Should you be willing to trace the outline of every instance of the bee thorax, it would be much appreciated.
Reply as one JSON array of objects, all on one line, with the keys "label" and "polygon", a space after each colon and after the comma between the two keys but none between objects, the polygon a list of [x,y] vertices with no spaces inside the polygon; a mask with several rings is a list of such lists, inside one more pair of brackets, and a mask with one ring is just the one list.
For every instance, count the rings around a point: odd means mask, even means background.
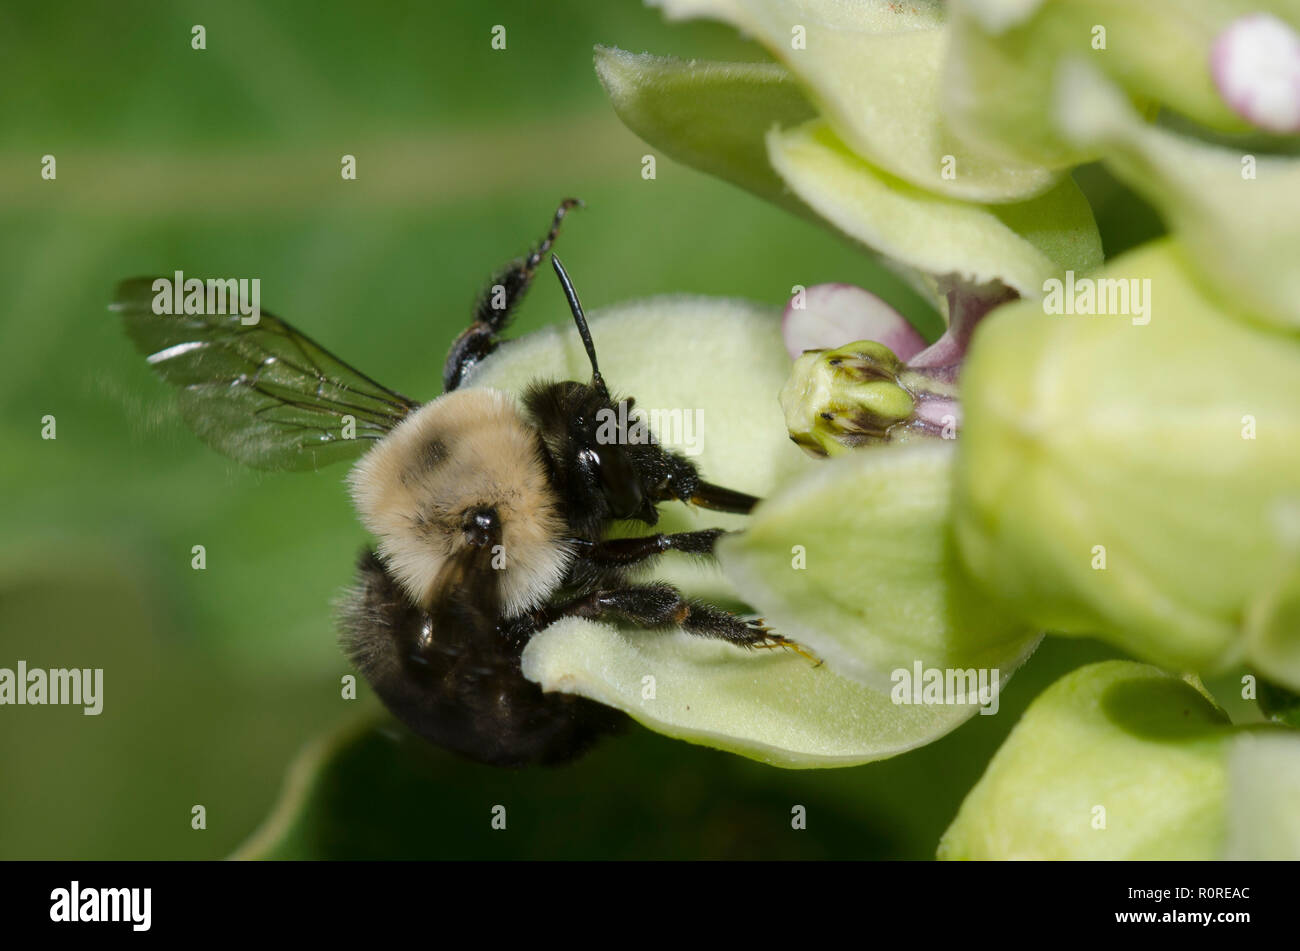
[{"label": "bee thorax", "polygon": [[359,461],[349,477],[353,499],[364,525],[377,537],[379,555],[414,603],[429,608],[447,585],[493,585],[504,615],[511,618],[545,601],[558,587],[573,557],[563,541],[566,533],[536,432],[521,419],[508,395],[488,389],[467,389],[446,394],[406,419]]}]

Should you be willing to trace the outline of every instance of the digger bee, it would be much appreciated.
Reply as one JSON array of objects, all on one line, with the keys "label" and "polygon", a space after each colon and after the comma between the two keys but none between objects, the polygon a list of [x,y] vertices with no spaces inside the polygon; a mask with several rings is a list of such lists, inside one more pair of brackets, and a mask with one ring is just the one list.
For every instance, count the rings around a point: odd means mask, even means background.
[{"label": "digger bee", "polygon": [[591,382],[534,382],[519,399],[498,390],[462,386],[475,364],[493,352],[575,199],[561,203],[544,238],[532,252],[499,270],[477,303],[472,324],[453,342],[443,372],[444,394],[424,405],[383,386],[266,311],[251,327],[236,314],[156,314],[152,278],[121,283],[112,308],[123,316],[129,335],[159,376],[179,388],[179,408],[190,427],[210,446],[246,464],[263,469],[312,470],[333,462],[360,457],[347,478],[355,508],[378,545],[363,552],[340,614],[341,646],[391,712],[430,742],[495,766],[559,762],[577,755],[624,720],[616,711],[572,694],[545,694],[520,672],[520,654],[531,634],[564,617],[609,619],[651,629],[674,627],[749,648],[795,646],[757,622],[685,596],[668,584],[630,582],[629,570],[670,551],[711,558],[722,529],[606,539],[606,530],[619,519],[655,525],[661,503],[680,502],[724,512],[749,513],[757,498],[704,481],[692,462],[652,441],[614,438],[597,426],[603,418],[627,419],[632,400],[616,398],[607,388],[577,294],[559,258],[551,258],[591,364]]}]

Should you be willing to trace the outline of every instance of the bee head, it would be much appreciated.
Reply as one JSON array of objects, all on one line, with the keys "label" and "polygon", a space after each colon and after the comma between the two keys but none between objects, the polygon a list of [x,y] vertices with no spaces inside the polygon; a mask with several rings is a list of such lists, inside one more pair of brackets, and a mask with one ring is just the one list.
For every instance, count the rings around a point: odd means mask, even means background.
[{"label": "bee head", "polygon": [[565,426],[568,436],[565,452],[581,481],[598,489],[607,507],[609,516],[618,519],[635,518],[654,525],[659,515],[653,504],[645,495],[642,476],[632,447],[638,444],[637,435],[644,426],[631,418],[632,398],[614,400],[600,371],[593,341],[577,293],[560,259],[553,255],[552,261],[591,365],[592,375],[590,384],[571,382],[558,385],[564,410],[552,422]]}]

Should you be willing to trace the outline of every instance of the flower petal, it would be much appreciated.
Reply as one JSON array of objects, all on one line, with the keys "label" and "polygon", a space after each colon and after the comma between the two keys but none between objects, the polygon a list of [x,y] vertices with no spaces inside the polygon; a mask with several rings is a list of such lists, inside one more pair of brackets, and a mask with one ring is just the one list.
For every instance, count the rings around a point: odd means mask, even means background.
[{"label": "flower petal", "polygon": [[805,217],[816,217],[787,190],[768,162],[764,137],[772,126],[798,124],[816,113],[791,74],[779,64],[688,61],[597,46],[595,53],[595,68],[620,119],[638,136],[678,161],[731,182]]},{"label": "flower petal", "polygon": [[1216,39],[1212,51],[1212,66],[1215,83],[1226,102],[1240,115],[1259,127],[1281,133],[1300,132],[1300,38],[1292,27],[1271,14],[1253,13],[1234,20]]},{"label": "flower petal", "polygon": [[866,340],[882,343],[904,362],[927,347],[925,340],[904,317],[878,296],[856,286],[841,283],[815,285],[792,299],[783,312],[782,331],[787,350],[792,358],[797,358],[806,350],[835,348],[852,342]]},{"label": "flower petal", "polygon": [[[955,520],[965,562],[981,581],[1047,630],[1101,638],[1171,669],[1220,670],[1242,659],[1247,648],[1242,627],[1295,553],[1287,514],[1300,507],[1300,342],[1233,320],[1193,286],[1175,244],[1165,239],[1118,258],[1095,276],[1129,293],[1132,280],[1146,303],[1115,315],[1106,286],[1094,296],[1103,314],[1047,315],[1043,303],[1018,302],[997,309],[982,325],[962,374],[964,426],[958,445]],[[1267,625],[1289,648],[1266,637],[1258,659],[1294,657],[1300,628]],[[1082,287],[1060,293],[1071,304],[1086,300]],[[1285,682],[1290,678],[1263,668],[1260,672]]]},{"label": "flower petal", "polygon": [[1152,200],[1195,262],[1191,272],[1216,294],[1229,314],[1292,330],[1300,329],[1300,269],[1294,265],[1300,257],[1300,160],[1257,156],[1188,140],[1142,122],[1115,87],[1092,68],[1076,61],[1063,68],[1058,109],[1063,126],[1071,140],[1097,147],[1115,173]]},{"label": "flower petal", "polygon": [[1230,860],[1300,860],[1300,732],[1279,730],[1244,733],[1233,740],[1228,759],[1229,802],[1227,843],[1224,857]]},{"label": "flower petal", "polygon": [[767,136],[771,162],[789,186],[804,202],[848,234],[892,260],[934,276],[956,274],[973,285],[999,280],[1025,297],[1039,297],[1044,280],[1067,268],[1086,273],[1102,262],[1100,240],[1087,201],[1072,180],[1066,179],[1041,197],[1020,204],[981,206],[930,194],[887,175],[853,155],[824,122],[815,121],[788,131],[773,131]]},{"label": "flower petal", "polygon": [[[1277,582],[1270,585],[1253,606],[1246,620],[1246,657],[1253,666],[1271,679],[1296,691],[1300,691],[1300,559],[1295,558],[1283,562]],[[1300,721],[1300,709],[1292,715]]]},{"label": "flower petal", "polygon": [[723,749],[778,766],[800,768],[856,765],[889,757],[938,739],[977,712],[978,704],[895,705],[887,692],[877,691],[837,674],[830,664],[818,666],[797,655],[778,652],[748,653],[729,645],[675,632],[622,631],[610,625],[570,618],[548,628],[531,639],[523,655],[523,673],[546,689],[576,693],[623,710],[650,729],[678,738]]},{"label": "flower petal", "polygon": [[1232,15],[1232,5],[1215,0],[1143,0],[1139,3],[1026,2],[1022,0],[951,0],[952,40],[942,86],[945,118],[964,141],[991,157],[1061,169],[1096,158],[1096,145],[1062,136],[1053,99],[1061,63],[1072,56],[1084,59],[1122,85],[1124,94],[1150,112],[1161,103],[1199,123],[1224,131],[1243,131],[1248,127],[1225,103],[1213,84],[1209,67],[1211,44]]},{"label": "flower petal", "polygon": [[940,441],[932,445],[860,450],[828,462],[758,506],[745,533],[723,541],[719,553],[723,568],[741,596],[781,632],[812,649],[836,672],[885,692],[897,683],[896,670],[911,672],[918,661],[923,668],[999,670],[1004,681],[1040,641],[1037,630],[1008,616],[966,576],[950,534],[949,515],[954,444]]},{"label": "flower petal", "polygon": [[1230,734],[1226,716],[1192,685],[1149,666],[1112,660],[1079,668],[1058,681],[1032,703],[967,797],[937,848],[940,859],[1214,859],[1221,853],[1225,827],[1226,757]]},{"label": "flower petal", "polygon": [[[645,142],[677,160],[739,186],[840,236],[845,235],[794,195],[771,166],[765,135],[773,128],[799,124],[816,114],[789,70],[776,63],[729,63],[683,60],[596,47],[596,70],[620,119]],[[943,306],[933,279],[895,261],[883,261],[919,294]]]},{"label": "flower petal", "polygon": [[935,0],[915,0],[906,4],[875,0],[831,4],[807,0],[659,0],[668,19],[706,17],[726,21],[761,42],[803,82],[824,117],[853,151],[892,175],[938,194],[979,202],[1021,201],[1050,189],[1058,176],[1041,167],[1011,161],[991,161],[964,148],[942,125],[939,107],[941,72],[949,41],[943,5]]}]

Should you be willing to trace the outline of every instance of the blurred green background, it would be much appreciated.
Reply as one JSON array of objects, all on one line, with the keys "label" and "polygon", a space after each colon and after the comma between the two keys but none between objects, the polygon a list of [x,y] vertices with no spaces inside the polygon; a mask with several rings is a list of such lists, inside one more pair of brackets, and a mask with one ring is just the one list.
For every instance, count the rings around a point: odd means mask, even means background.
[{"label": "blurred green background", "polygon": [[[104,309],[117,279],[170,271],[261,278],[262,304],[389,385],[421,400],[437,395],[442,356],[490,272],[538,239],[560,197],[579,195],[589,206],[569,221],[560,245],[588,308],[658,293],[734,294],[779,305],[797,282],[852,281],[882,294],[933,336],[939,318],[897,281],[837,237],[659,156],[656,180],[641,179],[641,156],[651,151],[618,123],[591,69],[593,44],[720,59],[765,58],[726,27],[668,24],[638,2],[465,3],[69,3],[10,5],[0,12],[0,205],[7,221],[0,231],[0,453],[0,666],[104,667],[104,714],[88,718],[76,707],[0,707],[0,858],[215,858],[232,854],[273,811],[296,753],[316,741],[295,768],[288,802],[245,854],[308,856],[659,857],[930,857],[940,833],[1025,704],[1059,674],[1110,652],[1090,642],[1048,642],[1007,688],[1000,717],[979,717],[941,742],[886,763],[842,771],[787,772],[632,729],[570,769],[505,772],[473,766],[413,742],[381,714],[363,683],[357,702],[339,696],[347,666],[335,644],[331,607],[364,540],[341,486],[345,466],[305,475],[253,474],[205,449],[181,424],[165,391]],[[1081,170],[1112,253],[1159,230],[1151,211],[1095,168]],[[557,286],[541,278],[519,317],[516,333],[569,318]],[[507,833],[488,828],[494,803],[511,809]],[[357,156],[358,180],[340,179],[341,155]],[[808,808],[807,831],[790,830],[792,805]],[[57,441],[39,438],[44,415],[57,417]],[[205,25],[207,50],[191,49],[191,25]],[[493,25],[507,27],[507,50],[490,49]],[[57,180],[40,178],[44,154],[57,157]],[[207,570],[190,569],[194,544],[206,546]],[[193,805],[206,807],[207,829],[191,829]]]}]

